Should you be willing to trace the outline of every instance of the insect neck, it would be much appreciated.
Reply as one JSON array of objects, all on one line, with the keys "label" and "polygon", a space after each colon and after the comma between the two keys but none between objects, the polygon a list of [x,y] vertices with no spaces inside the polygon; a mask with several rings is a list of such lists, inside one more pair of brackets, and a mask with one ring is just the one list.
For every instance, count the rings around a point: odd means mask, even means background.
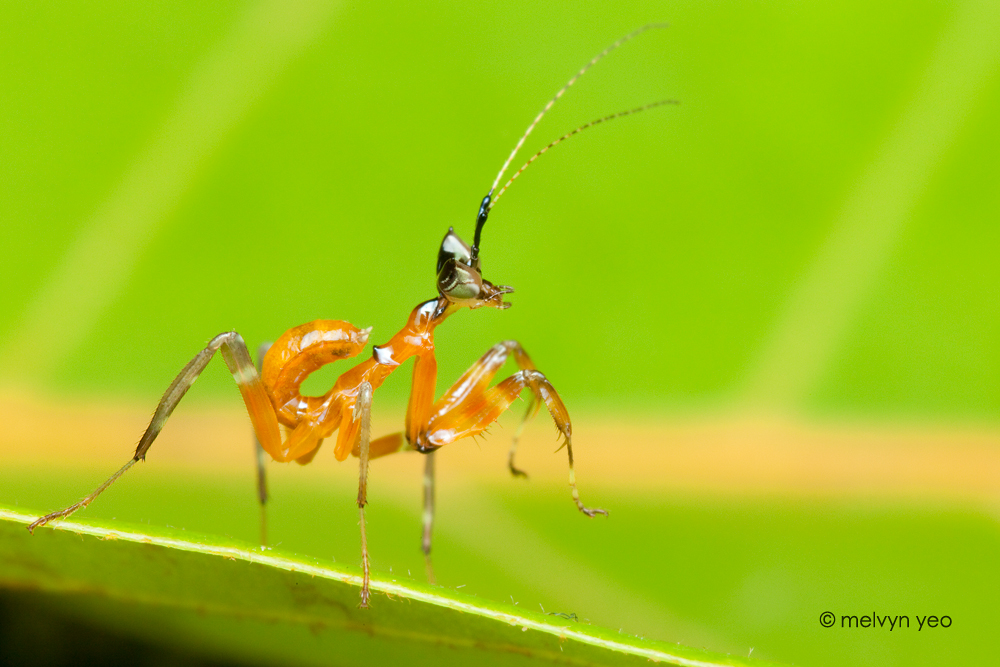
[{"label": "insect neck", "polygon": [[385,344],[373,346],[373,360],[380,365],[394,368],[413,356],[432,353],[434,348],[433,337],[434,329],[459,307],[449,303],[443,303],[441,297],[418,304],[411,313],[406,325]]}]

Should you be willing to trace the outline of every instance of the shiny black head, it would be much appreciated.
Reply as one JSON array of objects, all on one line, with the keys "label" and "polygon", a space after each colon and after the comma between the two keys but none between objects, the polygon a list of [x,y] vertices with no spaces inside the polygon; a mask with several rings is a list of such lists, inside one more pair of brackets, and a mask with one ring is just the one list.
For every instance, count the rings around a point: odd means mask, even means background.
[{"label": "shiny black head", "polygon": [[451,303],[472,308],[487,306],[502,309],[508,308],[510,304],[501,300],[503,295],[514,291],[506,286],[496,286],[482,278],[480,258],[474,255],[473,250],[450,227],[440,246],[437,262],[437,287],[441,295]]}]

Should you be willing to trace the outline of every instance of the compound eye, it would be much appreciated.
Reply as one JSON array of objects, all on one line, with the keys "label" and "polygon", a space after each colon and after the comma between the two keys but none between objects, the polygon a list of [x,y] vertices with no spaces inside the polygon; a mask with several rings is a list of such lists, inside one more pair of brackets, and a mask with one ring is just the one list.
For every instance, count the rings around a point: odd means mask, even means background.
[{"label": "compound eye", "polygon": [[449,259],[453,259],[468,266],[471,264],[471,249],[450,227],[441,244],[437,262],[437,272],[440,273],[445,262]]},{"label": "compound eye", "polygon": [[479,272],[463,263],[456,261],[453,257],[444,261],[438,273],[438,290],[446,297],[453,302],[472,301],[477,300],[482,291],[482,279]]}]

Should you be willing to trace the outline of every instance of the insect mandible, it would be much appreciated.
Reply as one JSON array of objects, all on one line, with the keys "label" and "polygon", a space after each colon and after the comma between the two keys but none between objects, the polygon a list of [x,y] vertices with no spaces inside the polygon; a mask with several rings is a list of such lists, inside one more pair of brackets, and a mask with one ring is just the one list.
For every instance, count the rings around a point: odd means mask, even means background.
[{"label": "insect mandible", "polygon": [[[360,605],[367,608],[370,598],[370,567],[366,535],[367,473],[370,459],[412,449],[425,454],[423,531],[422,546],[431,580],[430,554],[434,512],[434,451],[455,441],[482,433],[526,390],[530,393],[522,427],[544,404],[562,437],[568,455],[571,495],[579,510],[587,516],[608,515],[606,510],[586,507],[579,498],[573,466],[572,431],[569,414],[554,387],[517,342],[509,339],[492,347],[436,401],[434,397],[437,372],[433,335],[435,328],[459,310],[489,307],[504,310],[512,305],[502,299],[514,289],[492,283],[481,276],[480,236],[492,208],[517,177],[542,154],[568,138],[596,124],[677,101],[662,100],[593,120],[563,135],[537,152],[497,191],[503,175],[539,121],[580,76],[613,50],[647,30],[666,26],[651,23],[623,37],[593,58],[557,92],[530,124],[509,155],[479,207],[472,246],[467,245],[450,227],[440,246],[437,261],[437,296],[416,306],[404,327],[384,344],[374,346],[372,356],[339,376],[332,389],[322,396],[303,396],[299,386],[312,372],[329,363],[358,356],[366,346],[371,329],[360,329],[342,320],[317,320],[288,330],[272,344],[261,346],[255,367],[244,339],[235,331],[219,334],[183,368],[164,394],[130,461],[79,503],[39,518],[27,527],[30,531],[85,507],[146,455],[168,418],[217,351],[221,354],[236,382],[248,412],[257,441],[258,494],[261,506],[261,542],[266,544],[266,455],[279,462],[310,463],[324,441],[338,431],[334,454],[339,462],[352,455],[361,459],[358,490],[363,576]],[[395,369],[412,357],[415,361],[404,431],[372,440],[370,422],[373,393]],[[511,356],[520,370],[491,388],[491,382]],[[508,459],[509,470],[517,477],[525,474],[513,465],[520,427],[514,436]]]}]

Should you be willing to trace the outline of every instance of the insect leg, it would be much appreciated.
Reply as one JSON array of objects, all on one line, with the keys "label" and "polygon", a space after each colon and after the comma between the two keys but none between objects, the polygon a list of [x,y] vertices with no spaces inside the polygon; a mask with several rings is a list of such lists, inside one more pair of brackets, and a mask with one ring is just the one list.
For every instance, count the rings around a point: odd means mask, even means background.
[{"label": "insect leg", "polygon": [[431,557],[435,502],[435,474],[434,465],[435,453],[431,451],[425,455],[425,468],[423,480],[423,512],[422,541],[421,546],[425,557],[426,571],[429,583],[434,584],[435,580]]},{"label": "insect leg", "polygon": [[534,394],[528,398],[528,405],[525,413],[513,436],[508,457],[508,466],[511,473],[514,477],[519,477],[528,478],[527,472],[516,467],[514,463],[514,459],[521,435],[527,422],[536,415],[541,403],[536,399]]},{"label": "insect leg", "polygon": [[471,390],[461,402],[439,407],[435,404],[431,420],[422,430],[423,441],[417,443],[418,448],[435,449],[461,438],[480,434],[505,412],[525,388],[530,389],[547,408],[557,428],[563,436],[568,455],[570,485],[573,499],[579,510],[588,516],[607,515],[607,510],[586,507],[580,499],[576,483],[571,438],[571,423],[565,407],[554,388],[544,375],[536,370],[521,370],[492,388],[484,390],[478,388]]},{"label": "insect leg", "polygon": [[359,508],[362,554],[363,580],[361,596],[361,607],[366,609],[369,605],[370,593],[370,565],[367,544],[365,518],[364,510],[367,503],[367,482],[371,435],[370,416],[373,390],[371,384],[366,381],[360,385],[356,402],[354,406],[353,419],[360,422],[358,441],[360,467],[357,503]]},{"label": "insect leg", "polygon": [[234,331],[216,335],[182,370],[170,385],[160,401],[149,425],[143,435],[131,460],[84,499],[64,509],[41,517],[27,527],[30,532],[58,518],[63,518],[88,505],[138,461],[144,460],[147,452],[172,412],[215,354],[220,351],[241,393],[256,434],[265,450],[280,451],[281,440],[276,415],[255,367],[252,363],[245,343],[239,334]]},{"label": "insect leg", "polygon": [[[254,437],[254,444],[257,466],[257,487],[260,506],[260,543],[262,547],[267,545],[267,520],[266,505],[268,498],[266,471],[267,455],[260,441],[255,432]],[[258,347],[256,368],[259,374],[261,372],[264,356],[270,348],[273,343],[265,342]]]},{"label": "insect leg", "polygon": [[[435,406],[434,413],[443,409],[456,408],[471,398],[484,392],[511,354],[519,369],[523,371],[537,369],[522,346],[516,340],[506,340],[494,346],[455,383]],[[508,457],[508,467],[514,477],[527,477],[526,472],[517,468],[514,463],[515,454],[526,422],[536,414],[543,401],[535,386],[529,386],[532,392],[523,418],[513,436]]]}]

